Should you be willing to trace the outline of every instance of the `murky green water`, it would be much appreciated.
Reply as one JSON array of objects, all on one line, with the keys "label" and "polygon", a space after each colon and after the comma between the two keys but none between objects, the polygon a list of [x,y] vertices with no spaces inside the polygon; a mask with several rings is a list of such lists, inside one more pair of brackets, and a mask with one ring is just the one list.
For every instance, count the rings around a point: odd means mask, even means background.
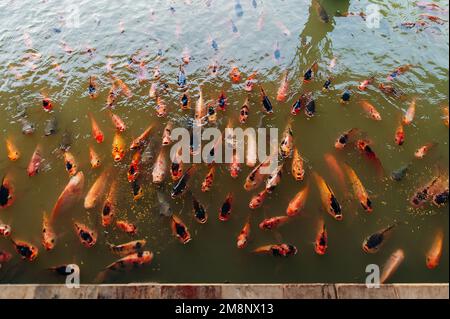
[{"label": "murky green water", "polygon": [[[293,121],[295,143],[307,161],[306,181],[296,182],[287,170],[278,189],[267,199],[263,207],[253,212],[247,206],[254,192],[245,192],[242,186],[250,169],[245,167],[236,181],[231,178],[226,165],[220,167],[211,193],[200,193],[200,185],[208,169],[203,164],[191,183],[191,190],[207,209],[210,217],[204,226],[193,219],[190,195],[171,202],[173,212],[180,212],[194,239],[185,246],[172,236],[167,218],[161,217],[149,166],[143,167],[144,198],[135,203],[125,175],[132,156],[129,152],[120,165],[114,165],[114,176],[119,182],[119,217],[135,223],[139,228],[137,238],[146,238],[155,256],[153,263],[145,268],[109,274],[107,282],[364,282],[366,264],[383,264],[395,249],[402,248],[406,258],[391,281],[398,282],[448,282],[448,207],[438,209],[429,205],[414,211],[408,202],[414,191],[439,171],[448,175],[448,129],[443,125],[441,107],[448,104],[448,23],[434,24],[422,31],[400,28],[400,22],[415,21],[422,11],[411,1],[323,1],[323,6],[330,16],[329,24],[322,23],[310,1],[279,0],[261,1],[240,0],[244,16],[237,16],[234,1],[217,0],[207,1],[79,1],[80,26],[73,25],[68,13],[70,1],[26,1],[0,0],[0,111],[1,140],[10,136],[23,155],[17,163],[8,161],[4,144],[0,149],[0,172],[11,177],[18,198],[12,206],[0,212],[0,219],[13,227],[13,239],[25,240],[41,248],[39,258],[31,263],[20,260],[8,239],[0,239],[0,249],[13,253],[14,258],[0,269],[0,283],[57,283],[65,280],[45,269],[60,264],[75,263],[81,266],[81,282],[92,282],[101,270],[116,259],[107,248],[106,242],[123,243],[131,238],[114,228],[103,229],[100,223],[100,208],[86,212],[81,202],[69,212],[62,215],[56,227],[58,238],[55,250],[46,253],[40,243],[43,211],[50,211],[69,178],[58,150],[63,131],[73,134],[72,151],[86,177],[86,192],[102,171],[90,169],[88,145],[93,145],[102,158],[105,167],[112,165],[111,148],[114,130],[107,112],[103,111],[110,86],[106,66],[109,57],[113,63],[113,73],[127,83],[134,95],[129,99],[119,98],[115,111],[126,123],[129,129],[122,135],[128,144],[152,122],[157,128],[150,138],[160,141],[165,123],[170,119],[184,127],[189,115],[179,110],[180,91],[176,85],[178,65],[184,49],[190,49],[191,62],[186,68],[192,99],[196,101],[199,83],[203,83],[205,99],[215,101],[223,88],[228,96],[229,108],[218,117],[219,128],[224,128],[230,118],[237,122],[240,108],[246,97],[243,86],[232,84],[228,76],[231,66],[238,65],[245,78],[256,70],[275,107],[275,114],[262,120],[263,125],[283,129],[290,117],[290,108],[295,98],[306,89],[315,92],[317,115],[309,120],[301,113]],[[332,152],[340,162],[347,162],[354,168],[373,197],[374,211],[370,216],[353,201],[342,200],[344,216],[343,222],[335,221],[323,211],[317,190],[313,186],[304,213],[276,231],[261,231],[256,226],[263,218],[284,214],[288,203],[298,190],[312,180],[311,171],[317,171],[335,188],[338,199],[343,197],[343,191],[322,159],[325,152]],[[407,163],[412,163],[409,174],[402,183],[378,178],[366,160],[352,146],[341,152],[334,151],[333,144],[340,133],[357,126],[370,138],[387,173]],[[170,85],[165,97],[169,112],[168,119],[156,119],[153,101],[148,96],[150,81],[139,84],[136,70],[127,68],[128,58],[137,52],[146,63],[150,78],[155,67],[160,66],[163,82]],[[397,67],[408,63],[415,65],[412,70],[398,77],[394,82],[408,97],[403,101],[384,95],[374,85],[359,93],[356,86],[371,75],[382,81]],[[402,222],[378,254],[366,254],[361,250],[362,239],[392,222]],[[300,254],[286,259],[253,255],[251,250],[262,245],[280,242],[292,243],[298,247]],[[393,142],[400,115],[415,95],[417,99],[417,114],[414,123],[406,128],[406,143],[400,147]],[[370,29],[360,17],[335,17],[335,12],[364,11],[369,3],[380,5],[382,16],[379,29]],[[439,227],[445,232],[443,255],[438,269],[430,270],[425,267],[425,255]],[[72,228],[72,220],[82,221],[99,232],[98,242],[91,250],[82,247]],[[313,247],[318,221],[323,216],[328,226],[329,248],[325,256],[316,256]],[[26,168],[37,143],[42,145],[46,167],[36,177],[27,177]],[[262,116],[259,95],[256,89],[250,96],[250,118],[245,127],[257,127]],[[235,198],[231,220],[225,223],[217,221],[218,210],[229,191],[234,192]],[[252,224],[251,241],[245,250],[236,249],[236,238],[249,214]],[[276,103],[275,97],[285,69],[289,71],[290,92],[286,103]],[[384,119],[380,122],[368,119],[357,102],[364,97],[375,105]],[[105,143],[96,146],[90,134],[89,112],[93,113],[105,135]],[[31,137],[23,135],[16,115],[24,108],[37,130]],[[311,83],[303,86],[301,76],[314,61],[319,61],[319,76]],[[92,101],[87,94],[87,78],[95,74],[99,79],[100,96]],[[413,153],[418,147],[432,141],[439,143],[424,160],[416,160]],[[59,124],[58,135],[44,137],[45,121],[55,115]],[[42,111],[40,91],[46,91],[55,105],[51,115]],[[351,102],[344,106],[339,103],[340,96],[347,86],[354,90]],[[220,67],[218,77],[209,76],[208,67],[216,59]],[[329,93],[321,93],[322,84],[330,74],[334,79]],[[282,51],[280,62],[273,59],[276,42]],[[337,57],[337,66],[330,72],[327,67],[332,57]],[[62,40],[75,50],[71,55],[63,51]],[[33,40],[29,49],[24,42],[24,32]],[[218,52],[212,48],[209,37],[217,40]],[[286,26],[291,34],[283,35],[279,22]],[[233,33],[230,18],[238,29],[238,34]],[[163,187],[168,193],[172,182],[168,181]],[[26,58],[31,53],[39,53],[39,58]],[[58,75],[55,63],[61,66],[62,77]],[[85,53],[88,47],[96,48],[93,54]],[[448,21],[448,13],[439,15]],[[120,33],[120,20],[125,32]],[[439,1],[448,9],[448,3]]]}]

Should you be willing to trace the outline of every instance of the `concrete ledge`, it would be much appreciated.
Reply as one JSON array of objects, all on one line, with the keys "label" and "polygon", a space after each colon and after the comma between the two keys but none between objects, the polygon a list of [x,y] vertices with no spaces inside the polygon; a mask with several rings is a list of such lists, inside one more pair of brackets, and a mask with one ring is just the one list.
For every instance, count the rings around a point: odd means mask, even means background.
[{"label": "concrete ledge", "polygon": [[365,285],[359,284],[209,284],[159,284],[152,283],[148,284],[102,285],[83,285],[78,289],[69,289],[62,285],[0,285],[0,299],[449,299],[449,284],[393,284],[383,285],[379,288],[368,289]]}]

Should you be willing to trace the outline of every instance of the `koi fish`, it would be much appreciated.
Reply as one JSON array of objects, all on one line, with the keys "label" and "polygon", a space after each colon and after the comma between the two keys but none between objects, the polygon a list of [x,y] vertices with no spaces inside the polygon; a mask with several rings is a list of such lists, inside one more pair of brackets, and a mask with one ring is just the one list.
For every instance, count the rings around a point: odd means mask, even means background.
[{"label": "koi fish", "polygon": [[361,205],[366,212],[371,213],[373,209],[372,207],[372,203],[366,190],[363,185],[361,181],[353,169],[349,166],[345,164],[344,163],[344,168],[349,178],[353,188],[355,195],[358,199],[359,200]]},{"label": "koi fish", "polygon": [[218,108],[223,111],[225,111],[227,106],[227,98],[224,91],[222,91],[218,99]]},{"label": "koi fish", "polygon": [[8,177],[4,176],[2,180],[2,182],[0,186],[0,209],[4,209],[11,206],[15,200],[14,190]]},{"label": "koi fish", "polygon": [[193,209],[195,219],[201,224],[205,224],[207,222],[208,216],[205,209],[198,200],[194,197],[192,197]]},{"label": "koi fish", "polygon": [[173,214],[172,210],[164,193],[160,191],[157,191],[157,197],[159,205],[159,214],[162,216],[171,217]]},{"label": "koi fish", "polygon": [[325,181],[322,177],[315,172],[313,172],[313,176],[316,182],[318,188],[320,192],[321,199],[325,210],[334,218],[339,221],[343,219],[342,210],[341,206],[335,196],[333,191],[329,185]]},{"label": "koi fish", "polygon": [[149,96],[151,99],[155,99],[157,96],[157,92],[158,84],[155,82],[153,82],[150,87],[149,92]]},{"label": "koi fish", "polygon": [[141,186],[138,182],[137,180],[133,182],[132,181],[131,186],[132,190],[133,198],[134,201],[138,201],[140,199],[144,196],[144,194],[143,190]]},{"label": "koi fish", "polygon": [[135,150],[141,148],[145,145],[148,138],[152,129],[153,129],[153,125],[150,125],[139,137],[135,138],[131,144],[130,149],[131,150]]},{"label": "koi fish", "polygon": [[236,67],[236,66],[232,68],[230,72],[230,78],[232,82],[236,84],[240,83],[241,79],[241,74],[238,67]]},{"label": "koi fish", "polygon": [[154,257],[153,253],[149,251],[142,251],[144,252],[139,252],[129,255],[118,260],[114,262],[106,267],[107,270],[119,270],[127,268],[134,268],[137,266],[142,266],[151,263]]},{"label": "koi fish", "polygon": [[171,134],[173,125],[172,122],[169,121],[166,125],[163,132],[162,143],[163,146],[166,146],[171,144],[172,143]]},{"label": "koi fish", "polygon": [[266,189],[268,193],[272,193],[272,192],[279,184],[281,180],[283,164],[281,164],[270,174],[266,182]]},{"label": "koi fish", "polygon": [[177,83],[180,88],[184,88],[185,87],[187,83],[187,79],[185,71],[183,66],[181,65],[180,64],[179,69]]},{"label": "koi fish", "polygon": [[282,102],[284,102],[286,99],[288,93],[289,87],[288,76],[288,72],[286,71],[277,93],[277,101]]},{"label": "koi fish", "polygon": [[325,223],[324,222],[322,218],[319,223],[319,228],[316,237],[315,245],[314,249],[315,251],[318,255],[325,255],[326,251],[328,247],[328,235]]},{"label": "koi fish", "polygon": [[443,243],[444,239],[444,235],[442,230],[438,230],[436,234],[432,245],[426,255],[426,265],[428,269],[433,269],[437,267],[439,265],[442,254]]},{"label": "koi fish", "polygon": [[108,245],[112,253],[113,253],[120,256],[127,256],[132,254],[137,253],[146,245],[146,241],[147,240],[143,239],[141,240],[137,240],[122,244],[118,245],[114,245],[109,243]]},{"label": "koi fish", "polygon": [[109,191],[102,208],[101,215],[102,226],[105,227],[109,226],[111,223],[116,211],[116,206],[117,186],[117,182],[113,181],[109,190]]},{"label": "koi fish", "polygon": [[12,139],[7,138],[5,141],[6,141],[6,146],[8,154],[7,157],[8,155],[9,160],[13,161],[17,161],[20,158],[21,154],[11,140]]},{"label": "koi fish", "polygon": [[255,77],[256,79],[257,72],[255,71],[248,77],[245,83],[244,90],[248,92],[251,92],[253,89],[256,82]]},{"label": "koi fish", "polygon": [[234,150],[231,163],[230,164],[230,174],[232,178],[237,178],[241,170],[240,163],[239,155],[237,151],[238,150]]},{"label": "koi fish", "polygon": [[449,107],[443,107],[442,110],[443,116],[443,120],[444,124],[448,129],[449,125]]},{"label": "koi fish", "polygon": [[319,17],[321,22],[325,23],[329,23],[329,21],[330,19],[328,14],[324,8],[318,0],[314,0],[313,5],[314,9],[315,7],[316,12]]},{"label": "koi fish", "polygon": [[50,136],[56,134],[58,127],[58,123],[55,117],[52,117],[46,121],[46,126],[45,124],[44,132],[45,136]]},{"label": "koi fish", "polygon": [[161,149],[154,165],[152,172],[152,177],[153,183],[158,184],[162,183],[164,180],[166,175],[167,167],[167,163],[166,161],[164,149]]},{"label": "koi fish", "polygon": [[419,159],[423,159],[427,154],[431,148],[432,148],[437,144],[433,142],[430,142],[416,150],[415,155],[414,153],[415,158]]},{"label": "koi fish", "polygon": [[249,101],[248,97],[247,97],[244,103],[241,108],[240,113],[239,121],[241,124],[245,124],[247,121],[249,114]]},{"label": "koi fish", "polygon": [[161,97],[158,96],[157,98],[156,107],[156,111],[157,117],[161,118],[167,116],[167,107],[164,101]]},{"label": "koi fish", "polygon": [[113,78],[116,84],[120,87],[121,91],[127,98],[131,98],[132,97],[132,93],[128,86],[120,79],[118,78]]},{"label": "koi fish", "polygon": [[266,198],[268,193],[266,189],[265,189],[254,196],[253,196],[249,204],[249,208],[251,209],[255,209],[260,208]]},{"label": "koi fish", "polygon": [[171,194],[171,197],[174,199],[179,196],[183,195],[186,190],[190,179],[196,170],[195,166],[191,166],[190,168],[186,170],[186,171],[177,183],[173,186]]},{"label": "koi fish", "polygon": [[92,146],[89,146],[89,150],[90,160],[91,168],[95,169],[101,166],[101,161],[99,155],[97,154]]},{"label": "koi fish", "polygon": [[406,125],[410,125],[413,121],[415,116],[416,108],[416,98],[413,98],[405,114],[402,119],[403,124]]},{"label": "koi fish", "polygon": [[341,188],[341,189],[345,190],[346,189],[345,176],[343,171],[342,171],[341,167],[334,156],[335,155],[333,155],[329,153],[325,153],[324,156],[325,161],[332,174],[334,175],[339,184]]},{"label": "koi fish", "polygon": [[367,79],[360,83],[360,85],[358,87],[359,90],[364,91],[366,90],[368,86],[372,84],[375,80],[375,78],[373,77],[369,77],[371,78]]},{"label": "koi fish", "polygon": [[116,227],[120,230],[130,235],[135,235],[137,232],[137,226],[131,223],[124,220],[117,220],[116,223]]},{"label": "koi fish", "polygon": [[202,87],[199,87],[199,98],[197,101],[195,109],[195,119],[200,121],[201,120],[205,117],[206,113],[206,109],[203,97],[203,94]]},{"label": "koi fish", "polygon": [[180,106],[181,110],[189,110],[191,108],[190,105],[190,99],[188,94],[186,93],[188,92],[184,92],[180,99]]},{"label": "koi fish", "polygon": [[88,93],[91,99],[95,99],[98,95],[97,89],[97,85],[95,76],[90,76],[89,78]]},{"label": "koi fish", "polygon": [[110,90],[108,94],[106,104],[106,108],[110,108],[109,109],[113,108],[114,104],[116,101],[118,96],[117,87],[115,83],[113,82],[111,86]]},{"label": "koi fish", "polygon": [[405,135],[404,128],[402,123],[401,122],[397,128],[395,135],[395,143],[400,146],[404,144],[405,140]]},{"label": "koi fish", "polygon": [[65,211],[72,207],[80,198],[83,192],[84,186],[84,182],[85,180],[83,172],[79,171],[75,176],[73,176],[70,180],[60,195],[53,208],[51,216],[51,221],[54,221],[57,216],[58,216],[60,212]]},{"label": "koi fish", "polygon": [[0,236],[4,236],[2,237],[6,238],[10,236],[12,231],[11,230],[11,226],[4,223],[0,220]]},{"label": "koi fish", "polygon": [[263,181],[263,176],[268,174],[262,174],[261,172],[261,168],[266,167],[271,163],[267,161],[265,161],[256,166],[252,171],[247,177],[244,185],[244,189],[248,191],[252,190],[258,187]]},{"label": "koi fish", "polygon": [[392,81],[400,75],[408,71],[412,68],[412,66],[411,64],[407,64],[399,67],[390,74],[387,78],[388,81]]},{"label": "koi fish", "polygon": [[327,93],[329,91],[332,84],[332,78],[330,77],[329,76],[323,85],[322,88],[322,92]]},{"label": "koi fish", "polygon": [[291,217],[294,216],[298,215],[304,208],[307,198],[309,194],[309,185],[308,185],[299,191],[289,203],[286,212],[287,216]]},{"label": "koi fish", "polygon": [[379,89],[385,94],[393,96],[395,98],[399,98],[403,96],[405,94],[401,90],[392,85],[388,85],[381,83],[379,85]]},{"label": "koi fish", "polygon": [[186,226],[180,218],[174,215],[173,215],[171,219],[171,227],[173,235],[183,244],[187,244],[192,239],[190,234]]},{"label": "koi fish", "polygon": [[361,100],[363,101],[360,101],[360,104],[369,117],[374,120],[379,121],[382,119],[380,114],[373,105],[369,102],[365,100]]},{"label": "koi fish", "polygon": [[182,58],[182,62],[187,65],[188,64],[190,63],[190,57],[191,59],[190,55],[188,47],[187,49],[186,47],[183,51]]},{"label": "koi fish", "polygon": [[358,140],[356,144],[358,149],[368,158],[373,162],[377,170],[379,175],[382,176],[384,172],[383,173],[383,168],[381,162],[374,151],[373,150],[371,146],[371,142],[367,140],[361,139],[359,140]]},{"label": "koi fish", "polygon": [[259,224],[259,228],[262,230],[271,230],[276,228],[286,223],[290,218],[289,216],[277,216],[275,217],[269,218],[264,220]]},{"label": "koi fish", "polygon": [[294,150],[292,163],[292,167],[291,171],[293,176],[295,180],[300,181],[304,179],[305,172],[304,167],[304,161],[299,152],[297,148],[295,146]]},{"label": "koi fish", "polygon": [[289,122],[283,134],[283,137],[279,147],[279,153],[282,158],[285,159],[291,156],[293,151],[293,133],[292,129],[291,122]]},{"label": "koi fish", "polygon": [[262,86],[260,86],[261,96],[262,103],[263,107],[263,111],[267,114],[273,114],[273,108],[272,104],[269,99],[269,98],[266,94]]},{"label": "koi fish", "polygon": [[101,200],[105,193],[108,180],[109,176],[109,171],[105,170],[96,180],[93,185],[92,185],[85,198],[84,203],[84,208],[88,210],[94,208],[98,205],[100,200]]},{"label": "koi fish", "polygon": [[92,136],[97,142],[98,143],[102,143],[104,140],[104,136],[103,132],[102,132],[92,114],[89,114],[89,115],[91,122],[92,132]]},{"label": "koi fish", "polygon": [[27,260],[31,262],[35,260],[38,256],[38,252],[39,252],[38,248],[24,241],[18,241],[12,240],[12,242],[14,246],[16,251],[20,256],[23,260]]},{"label": "koi fish", "polygon": [[29,177],[35,176],[39,172],[41,165],[43,161],[41,147],[40,145],[37,145],[28,165],[27,169],[28,175]]},{"label": "koi fish", "polygon": [[125,143],[122,137],[119,133],[116,132],[114,136],[113,142],[112,145],[112,156],[115,162],[119,162],[124,158],[125,154]]},{"label": "koi fish", "polygon": [[219,212],[219,220],[222,221],[228,221],[230,217],[232,209],[233,196],[232,193],[228,193],[226,198]]},{"label": "koi fish", "polygon": [[385,242],[390,236],[393,230],[396,226],[396,224],[393,224],[367,237],[363,242],[362,249],[367,253],[375,253],[379,251],[379,250]]},{"label": "koi fish", "polygon": [[144,60],[139,63],[139,70],[137,75],[138,81],[141,84],[146,81],[147,81],[148,77],[148,73],[146,68]]},{"label": "koi fish", "polygon": [[201,191],[203,192],[207,192],[210,191],[211,188],[214,180],[215,172],[216,169],[214,165],[211,165],[211,166],[205,178],[202,183],[201,187]]},{"label": "koi fish", "polygon": [[260,247],[254,250],[253,252],[259,254],[269,254],[276,257],[287,257],[296,255],[298,253],[298,249],[294,246],[289,244],[277,244],[273,245],[268,245]]},{"label": "koi fish", "polygon": [[74,176],[77,172],[78,167],[74,157],[70,152],[66,151],[63,155],[64,159],[65,168],[69,175],[70,176]]},{"label": "koi fish", "polygon": [[279,63],[281,59],[281,50],[280,45],[278,41],[277,40],[274,46],[274,51],[273,56],[276,62]]},{"label": "koi fish", "polygon": [[340,103],[343,104],[348,104],[350,101],[352,95],[352,91],[348,89],[346,89],[343,93],[340,99]]},{"label": "koi fish", "polygon": [[432,204],[433,204],[438,207],[441,207],[448,203],[449,199],[449,182],[448,177],[445,181],[443,180],[434,187],[431,188],[433,189],[429,192],[432,194],[432,200],[431,198]]},{"label": "koi fish", "polygon": [[285,36],[289,37],[291,36],[291,32],[290,31],[286,26],[287,25],[285,25],[279,20],[278,20],[274,22],[276,23],[275,24]]},{"label": "koi fish", "polygon": [[237,248],[239,249],[243,249],[247,245],[249,238],[250,234],[251,226],[249,221],[247,221],[242,229],[239,234],[237,238]]},{"label": "koi fish", "polygon": [[315,73],[316,75],[318,71],[318,63],[315,61],[307,71],[304,73],[303,80],[304,83],[308,83],[312,81],[314,77]]},{"label": "koi fish", "polygon": [[43,216],[42,231],[42,244],[44,248],[48,251],[53,250],[56,244],[56,236],[51,226],[50,221],[48,218],[46,213],[45,212]]},{"label": "koi fish", "polygon": [[398,249],[390,256],[387,262],[383,268],[383,270],[380,277],[380,281],[381,283],[385,283],[390,277],[392,277],[404,259],[404,252],[402,249]]},{"label": "koi fish", "polygon": [[171,176],[173,181],[178,181],[181,177],[183,173],[183,169],[182,152],[182,147],[180,147],[176,153],[174,158],[172,161],[170,172],[171,172]]},{"label": "koi fish", "polygon": [[414,195],[410,201],[413,206],[417,208],[423,205],[429,198],[430,197],[432,188],[439,182],[439,177],[433,177],[433,179],[424,186],[417,190]]},{"label": "koi fish", "polygon": [[132,160],[128,170],[127,173],[127,178],[130,183],[136,180],[140,173],[141,151],[138,151],[134,154],[133,155]]},{"label": "koi fish", "polygon": [[409,169],[409,165],[405,165],[395,170],[391,173],[391,178],[395,181],[401,181],[406,175]]},{"label": "koi fish", "polygon": [[115,127],[118,132],[123,132],[126,130],[126,126],[122,119],[117,115],[111,112],[110,113],[111,119]]}]

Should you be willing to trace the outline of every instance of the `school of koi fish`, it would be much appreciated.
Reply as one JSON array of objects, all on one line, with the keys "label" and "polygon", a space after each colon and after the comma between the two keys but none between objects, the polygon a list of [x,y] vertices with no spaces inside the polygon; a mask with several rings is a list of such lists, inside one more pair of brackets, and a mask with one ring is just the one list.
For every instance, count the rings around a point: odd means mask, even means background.
[{"label": "school of koi fish", "polygon": [[[33,122],[28,112],[37,112],[34,104],[14,118],[14,125],[19,125],[22,135],[14,134],[4,129],[4,150],[6,164],[1,164],[0,207],[0,274],[15,258],[32,263],[54,251],[67,249],[67,244],[59,244],[61,234],[75,238],[88,250],[103,244],[114,259],[100,270],[96,282],[108,281],[108,275],[155,263],[164,250],[154,252],[148,245],[148,238],[128,214],[124,215],[119,203],[129,199],[137,205],[147,196],[152,196],[164,226],[162,230],[188,246],[195,242],[200,228],[206,228],[217,219],[220,226],[236,218],[240,219],[241,231],[228,234],[235,248],[250,254],[261,254],[279,257],[291,257],[309,250],[320,256],[329,254],[338,229],[350,215],[360,217],[378,229],[359,242],[361,254],[377,254],[387,242],[396,240],[398,244],[382,267],[381,283],[388,282],[409,261],[399,238],[391,238],[398,228],[408,227],[401,217],[381,226],[373,220],[385,210],[386,202],[367,187],[368,180],[375,180],[380,185],[392,185],[392,191],[419,168],[417,164],[442,149],[447,149],[449,120],[448,99],[434,103],[442,115],[441,135],[423,145],[417,143],[411,133],[418,119],[427,116],[427,110],[419,107],[426,97],[407,94],[398,82],[419,67],[413,63],[400,64],[382,74],[358,75],[358,84],[339,89],[339,76],[334,72],[342,62],[337,54],[327,61],[318,59],[308,64],[300,77],[294,76],[293,65],[278,73],[281,79],[277,90],[268,89],[263,70],[244,71],[237,61],[230,65],[222,65],[219,53],[222,49],[219,40],[210,35],[207,44],[215,57],[199,77],[219,79],[228,84],[212,95],[203,82],[193,81],[188,67],[197,59],[186,46],[176,62],[177,74],[168,74],[162,65],[149,66],[149,50],[143,49],[129,55],[124,67],[117,63],[117,57],[108,57],[105,68],[85,77],[84,90],[93,107],[78,120],[90,126],[89,140],[85,140],[60,127],[65,125],[54,115],[61,106],[44,87],[40,92],[39,123]],[[174,143],[171,133],[186,117],[189,129],[197,122],[206,127],[247,125],[253,116],[262,128],[282,112],[286,113],[277,152],[259,160],[248,146],[243,160],[235,150],[231,163],[192,164],[183,162],[181,148],[169,159],[169,152]],[[325,141],[295,134],[300,123],[318,125],[327,108],[343,108],[354,114],[363,113],[366,120],[381,123],[388,117],[398,116],[397,127],[383,127],[392,131],[392,140],[375,142],[360,122],[340,130],[327,145],[328,150],[319,161],[326,167],[322,171],[302,148],[303,144]],[[65,187],[52,187],[57,200],[48,205],[27,208],[42,217],[40,241],[35,240],[37,234],[25,235],[15,230],[21,223],[10,225],[16,205],[24,200],[25,192],[18,192],[13,167],[28,175],[29,193],[38,185],[37,179],[47,175],[49,157],[66,170]],[[417,189],[409,189],[409,207],[413,210],[427,209],[439,212],[448,208],[449,186],[448,165],[436,163],[427,179],[415,182]],[[133,127],[119,110],[137,94],[144,88],[153,115],[143,129]],[[419,14],[417,21],[400,23],[399,28],[421,30],[448,23],[442,15],[447,9],[433,2],[417,2],[417,8],[426,12]],[[290,224],[302,225],[302,218],[318,217],[312,248],[303,243],[283,240],[283,229]],[[445,227],[438,227],[432,240],[418,236],[416,240],[431,242],[429,250],[423,254],[423,266],[431,270],[438,267],[446,244]],[[238,21],[251,9],[258,10],[265,2],[257,0],[232,0],[233,13],[228,22],[233,36],[242,36]],[[394,146],[384,151],[396,152],[407,144],[417,145],[414,153],[402,155],[407,163],[389,172],[378,153],[385,142]],[[331,19],[367,18],[363,12],[341,12],[332,16],[319,1],[313,0],[311,6],[315,23],[330,24]],[[22,41],[28,52],[24,64],[34,69],[42,57],[29,33],[24,31]],[[67,55],[94,55],[102,49],[74,47],[62,40],[59,48]],[[398,108],[394,114],[378,107],[377,102],[368,92],[388,99]],[[283,183],[286,178],[295,184],[295,192],[287,203],[276,197],[284,191]],[[174,5],[164,9],[174,16],[196,1],[173,1]],[[265,232],[274,232],[274,240],[260,246],[252,245],[252,239]],[[48,268],[49,272],[65,276],[71,260]],[[276,42],[271,59],[277,66],[282,63],[281,44]],[[247,211],[235,208],[235,201],[251,193]],[[31,153],[19,146],[19,139],[38,140]],[[224,142],[236,148],[235,137],[223,134],[223,138],[212,148],[211,153]],[[45,149],[43,141],[51,137],[59,138],[57,150]],[[131,241],[110,243],[113,233],[122,233],[132,237]],[[260,213],[269,201],[275,201],[279,210],[268,215]],[[291,36],[292,31],[278,19],[274,26],[285,36]],[[59,79],[66,77],[64,68],[53,59],[52,67]],[[372,176],[364,176],[351,160],[356,160],[372,172]],[[127,36],[126,22],[120,19],[116,36]],[[89,213],[89,219],[72,216],[73,209],[83,209]],[[201,197],[210,192],[221,204],[217,207]],[[258,30],[264,29],[265,15],[263,10],[256,22]],[[14,66],[9,66],[18,83],[25,78]],[[134,82],[120,76],[123,68],[135,75]],[[271,173],[262,172],[275,158],[279,163]],[[334,101],[325,106],[318,101],[318,96],[328,96]],[[232,180],[232,192],[220,187],[225,179]],[[110,154],[107,158],[101,151],[110,140]],[[155,61],[164,60],[165,51],[156,51]],[[233,98],[238,93],[244,100],[237,108]],[[217,5],[213,0],[202,2],[208,9]],[[84,147],[84,152],[72,152],[75,145]],[[191,215],[175,210],[181,204]],[[181,27],[176,25],[175,35],[181,37]],[[150,19],[157,20],[157,14],[151,10]],[[258,143],[250,138],[246,146]],[[196,152],[191,142],[191,155]],[[167,97],[176,93],[176,100]]]}]

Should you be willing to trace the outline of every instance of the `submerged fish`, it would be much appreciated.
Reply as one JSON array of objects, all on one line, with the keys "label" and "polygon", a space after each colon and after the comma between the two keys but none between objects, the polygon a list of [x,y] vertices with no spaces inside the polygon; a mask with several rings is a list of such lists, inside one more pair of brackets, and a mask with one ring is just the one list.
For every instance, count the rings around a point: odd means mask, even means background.
[{"label": "submerged fish", "polygon": [[67,210],[73,206],[80,198],[83,192],[84,186],[84,182],[85,180],[83,172],[79,171],[75,176],[73,176],[70,180],[60,195],[52,210],[51,219],[52,221],[62,212]]},{"label": "submerged fish", "polygon": [[109,178],[109,171],[105,170],[96,180],[91,187],[86,196],[84,202],[84,208],[88,210],[91,209],[95,208],[100,202],[105,194],[106,189],[108,180]]},{"label": "submerged fish", "polygon": [[443,243],[444,239],[444,234],[443,232],[440,228],[436,233],[433,243],[429,250],[426,254],[426,265],[428,269],[433,269],[437,267],[439,265],[442,254]]},{"label": "submerged fish", "polygon": [[159,205],[159,212],[161,216],[171,217],[173,214],[170,204],[164,193],[160,191],[157,191],[157,198]]},{"label": "submerged fish", "polygon": [[174,185],[171,193],[171,197],[174,198],[178,197],[185,193],[186,190],[188,186],[188,183],[195,171],[195,166],[191,166],[190,168],[186,170],[186,171],[177,183],[177,184]]},{"label": "submerged fish", "polygon": [[106,267],[107,270],[111,270],[132,269],[136,267],[145,265],[151,263],[153,259],[154,255],[152,252],[148,251],[142,251],[144,252],[139,252],[129,255],[118,260],[114,262]]},{"label": "submerged fish", "polygon": [[89,228],[85,225],[77,222],[74,222],[74,228],[77,235],[82,245],[86,247],[87,248],[91,248],[96,244],[97,240],[97,233]]},{"label": "submerged fish", "polygon": [[317,234],[314,248],[315,252],[319,255],[325,255],[326,251],[328,247],[328,235],[327,231],[326,226],[323,220],[321,219],[319,223],[319,226]]},{"label": "submerged fish", "polygon": [[14,190],[8,177],[4,176],[2,179],[0,187],[0,209],[4,209],[11,206],[15,200]]},{"label": "submerged fish", "polygon": [[398,249],[390,256],[387,262],[384,266],[381,274],[380,281],[381,283],[385,283],[387,280],[391,278],[405,258],[404,252],[402,249]]},{"label": "submerged fish", "polygon": [[365,239],[362,246],[363,250],[367,253],[375,253],[379,251],[379,250],[385,242],[390,236],[393,230],[396,226],[396,224],[393,224],[381,230],[376,232]]},{"label": "submerged fish", "polygon": [[306,186],[306,187],[299,191],[289,203],[286,212],[287,216],[291,217],[299,214],[303,209],[305,205],[307,198],[309,194],[309,185]]},{"label": "submerged fish", "polygon": [[24,241],[20,241],[12,240],[12,242],[14,246],[16,251],[20,256],[22,259],[30,261],[30,262],[35,260],[38,256],[38,252],[39,252],[38,248]]},{"label": "submerged fish", "polygon": [[184,244],[188,243],[192,238],[186,226],[180,218],[174,215],[173,214],[171,221],[171,227],[173,235],[178,238],[181,243]]},{"label": "submerged fish", "polygon": [[251,227],[249,221],[247,221],[242,229],[239,234],[237,238],[237,248],[242,249],[247,245],[249,239]]},{"label": "submerged fish", "polygon": [[117,255],[122,256],[127,256],[138,252],[142,250],[142,248],[146,245],[146,241],[147,240],[143,239],[141,240],[137,240],[122,244],[118,245],[108,244],[109,247],[112,252]]},{"label": "submerged fish", "polygon": [[53,135],[57,133],[58,125],[58,123],[55,117],[51,117],[53,118],[47,120],[46,123],[44,130],[44,132],[45,136],[49,136]]},{"label": "submerged fish", "polygon": [[321,176],[314,172],[313,171],[313,176],[316,182],[318,188],[320,192],[321,199],[326,212],[330,214],[334,218],[339,221],[343,219],[342,210],[341,206],[334,194],[333,190],[330,187]]},{"label": "submerged fish", "polygon": [[197,199],[193,196],[192,199],[194,216],[199,223],[202,224],[206,223],[208,218],[208,215],[205,209]]},{"label": "submerged fish", "polygon": [[268,245],[260,247],[254,250],[253,252],[259,254],[271,254],[272,256],[279,257],[284,257],[293,256],[297,254],[298,253],[298,249],[293,245],[287,244],[277,244],[273,245]]},{"label": "submerged fish", "polygon": [[35,176],[39,172],[41,165],[43,161],[42,154],[41,146],[37,145],[28,165],[27,172],[28,172],[28,176]]},{"label": "submerged fish", "polygon": [[393,170],[391,174],[391,178],[395,181],[399,181],[403,180],[403,179],[406,175],[409,169],[410,164],[407,164],[397,169]]}]

